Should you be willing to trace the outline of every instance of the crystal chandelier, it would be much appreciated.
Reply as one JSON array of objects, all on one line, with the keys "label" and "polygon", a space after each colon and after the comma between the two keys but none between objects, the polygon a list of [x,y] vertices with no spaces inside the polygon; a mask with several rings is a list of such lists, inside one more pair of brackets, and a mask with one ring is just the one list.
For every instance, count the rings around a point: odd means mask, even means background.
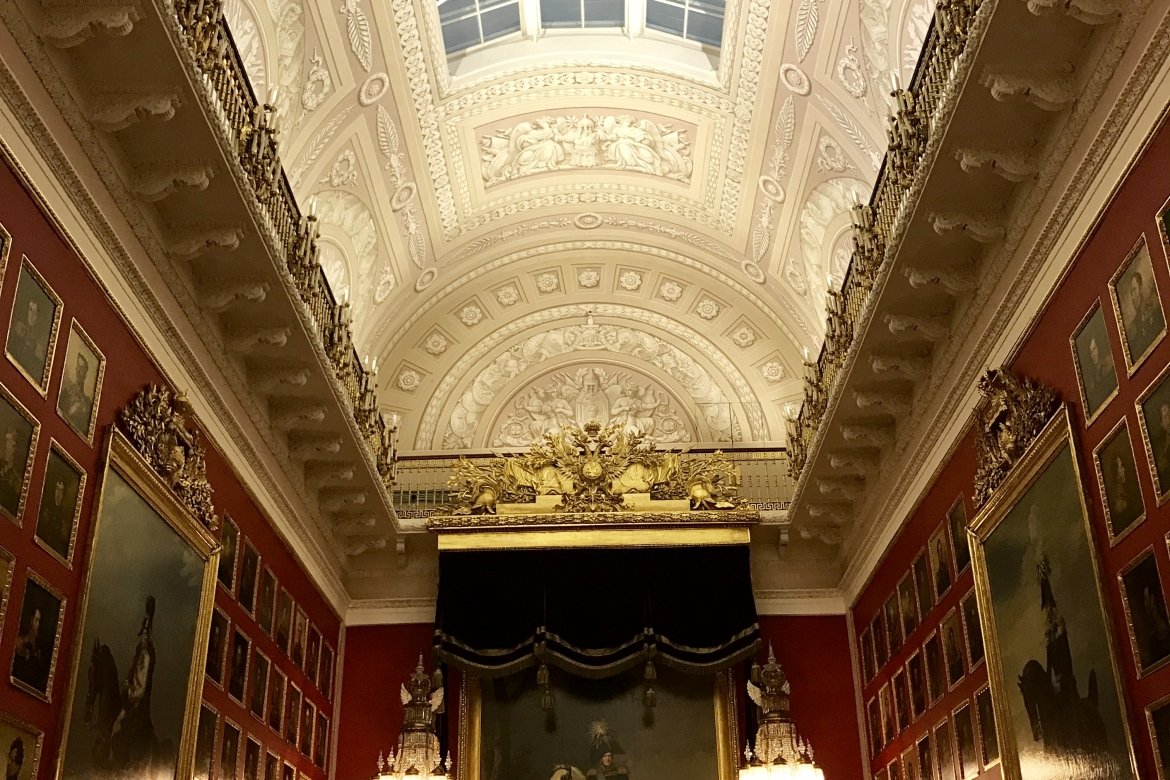
[{"label": "crystal chandelier", "polygon": [[403,731],[387,755],[379,755],[377,763],[378,773],[377,780],[448,780],[448,776],[454,774],[449,752],[444,762],[438,737],[434,733],[435,715],[442,709],[444,692],[441,673],[436,669],[433,678],[425,673],[421,654],[417,666],[407,683],[402,685],[400,695],[405,711]]},{"label": "crystal chandelier", "polygon": [[759,709],[761,721],[756,733],[754,751],[750,740],[744,750],[744,764],[739,773],[739,780],[824,780],[824,772],[814,763],[812,746],[798,734],[790,712],[790,686],[770,647],[767,662],[762,668],[757,663],[753,663],[747,688],[749,696]]}]

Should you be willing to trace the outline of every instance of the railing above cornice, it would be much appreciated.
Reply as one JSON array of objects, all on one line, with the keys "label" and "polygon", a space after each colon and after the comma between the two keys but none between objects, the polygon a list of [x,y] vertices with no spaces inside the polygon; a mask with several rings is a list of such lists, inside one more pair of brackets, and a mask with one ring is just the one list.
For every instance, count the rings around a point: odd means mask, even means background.
[{"label": "railing above cornice", "polygon": [[798,414],[789,421],[788,436],[789,463],[793,479],[798,481],[836,388],[836,384],[854,344],[857,326],[874,296],[875,283],[896,248],[895,238],[903,222],[917,182],[928,174],[920,168],[948,84],[956,64],[968,46],[971,24],[983,0],[939,0],[931,27],[908,89],[899,88],[895,77],[892,94],[897,106],[888,130],[888,145],[869,203],[856,203],[852,208],[853,250],[840,293],[830,289],[824,342],[816,360],[805,364],[804,398]]},{"label": "railing above cornice", "polygon": [[376,369],[366,369],[354,347],[348,303],[337,302],[319,261],[319,228],[314,213],[301,213],[280,160],[277,128],[279,122],[274,97],[263,103],[256,98],[245,72],[242,59],[225,21],[223,0],[176,0],[172,5],[186,44],[200,73],[210,89],[226,130],[235,143],[234,151],[271,230],[284,251],[284,265],[314,323],[337,382],[370,451],[384,485],[388,489],[394,485],[397,429],[377,408],[375,393]]}]

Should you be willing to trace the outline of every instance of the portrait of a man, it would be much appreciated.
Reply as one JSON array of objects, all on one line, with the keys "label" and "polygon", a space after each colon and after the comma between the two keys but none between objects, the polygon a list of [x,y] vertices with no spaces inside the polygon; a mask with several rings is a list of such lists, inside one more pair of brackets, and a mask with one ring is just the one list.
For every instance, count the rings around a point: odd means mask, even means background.
[{"label": "portrait of a man", "polygon": [[292,745],[296,747],[300,714],[301,700],[301,692],[295,685],[289,684],[287,690],[285,701],[284,721],[285,731],[285,739]]},{"label": "portrait of a man", "polygon": [[1160,497],[1165,496],[1170,490],[1170,383],[1165,380],[1170,374],[1164,374],[1157,384],[1148,390],[1140,402],[1140,422],[1144,431],[1154,484]]},{"label": "portrait of a man", "polygon": [[20,521],[25,501],[25,484],[31,465],[31,457],[40,427],[35,425],[29,414],[5,391],[0,393],[0,510],[14,520]]},{"label": "portrait of a man", "polygon": [[1137,559],[1126,567],[1121,574],[1123,602],[1130,625],[1136,663],[1139,674],[1145,674],[1170,659],[1170,621],[1156,561],[1152,550],[1148,550]]},{"label": "portrait of a man", "polygon": [[912,570],[921,618],[924,619],[935,603],[933,593],[930,570],[928,562],[928,556],[925,552],[918,555],[913,564]]},{"label": "portrait of a man", "polygon": [[237,630],[233,632],[230,655],[231,658],[227,689],[228,695],[243,705],[247,679],[250,641],[241,631]]},{"label": "portrait of a man", "polygon": [[973,715],[969,703],[965,703],[962,707],[956,710],[953,715],[957,747],[960,777],[965,778],[973,777],[978,774],[979,767],[976,749]]},{"label": "portrait of a man", "polygon": [[953,577],[945,527],[940,527],[930,538],[928,545],[931,571],[933,572],[933,577],[935,596],[936,601],[941,599],[949,590],[953,581]]},{"label": "portrait of a man", "polygon": [[955,763],[954,746],[951,731],[951,725],[949,720],[945,720],[936,727],[934,732],[936,756],[936,761],[941,777],[949,779],[955,777]]},{"label": "portrait of a man", "polygon": [[1106,519],[1111,539],[1115,539],[1137,524],[1146,515],[1137,476],[1137,471],[1128,431],[1128,425],[1124,418],[1121,423],[1095,451],[1095,463],[1103,495]]},{"label": "portrait of a man", "polygon": [[907,661],[907,669],[910,697],[911,710],[915,718],[925,712],[927,704],[927,694],[923,653],[917,652]]},{"label": "portrait of a man", "polygon": [[4,780],[36,780],[43,736],[41,731],[0,711],[0,748],[3,752],[0,764],[4,769]]},{"label": "portrait of a man", "polygon": [[976,713],[978,718],[980,759],[984,767],[988,766],[998,760],[1000,756],[994,711],[989,687],[985,687],[975,695]]},{"label": "portrait of a man", "polygon": [[1146,710],[1147,723],[1153,740],[1155,754],[1155,758],[1163,776],[1170,770],[1170,701]]},{"label": "portrait of a man", "polygon": [[942,635],[943,651],[948,687],[953,686],[963,677],[965,672],[962,645],[962,633],[958,615],[952,611],[944,621],[940,630]]},{"label": "portrait of a man", "polygon": [[307,640],[305,666],[304,670],[309,679],[315,683],[317,682],[317,673],[320,656],[321,638],[320,632],[314,626],[310,626]]},{"label": "portrait of a man", "polygon": [[950,532],[956,572],[961,574],[971,562],[971,556],[966,527],[967,521],[964,501],[960,499],[950,509],[947,516]]},{"label": "portrait of a man", "polygon": [[50,450],[46,468],[35,532],[37,539],[63,562],[71,563],[81,495],[84,483],[84,473],[54,444]]},{"label": "portrait of a man", "polygon": [[6,353],[43,394],[47,384],[48,373],[60,318],[60,300],[25,257],[21,266],[6,344]]},{"label": "portrait of a man", "polygon": [[276,579],[271,569],[265,568],[261,574],[258,601],[256,609],[256,620],[261,629],[267,634],[272,635],[276,592]]},{"label": "portrait of a man", "polygon": [[318,678],[318,684],[322,693],[326,698],[330,698],[332,693],[332,688],[334,668],[334,659],[333,652],[328,644],[322,643],[322,648],[320,668]]},{"label": "portrait of a man", "polygon": [[927,681],[929,688],[931,705],[938,700],[947,689],[945,678],[943,655],[939,635],[935,631],[928,639],[924,647],[924,651]]},{"label": "portrait of a man", "polygon": [[22,605],[18,621],[11,665],[11,679],[18,686],[47,700],[56,662],[57,645],[59,637],[58,631],[63,616],[64,598],[49,587],[47,582],[30,573],[30,577],[26,579]]},{"label": "portrait of a man", "polygon": [[232,518],[225,514],[222,524],[221,537],[221,550],[218,562],[218,570],[217,574],[218,580],[229,592],[234,592],[238,541],[239,543],[239,530]]},{"label": "portrait of a man", "polygon": [[1073,338],[1073,355],[1079,380],[1085,418],[1090,421],[1113,395],[1118,386],[1117,375],[1112,356],[1103,311],[1098,301],[1093,306]]},{"label": "portrait of a man", "polygon": [[905,670],[901,667],[894,675],[892,679],[895,704],[899,732],[906,731],[913,719],[911,714],[909,689]]},{"label": "portrait of a man", "polygon": [[307,698],[302,699],[302,708],[300,717],[299,740],[299,749],[301,753],[307,757],[311,756],[313,733],[315,717],[315,708]]},{"label": "portrait of a man", "polygon": [[264,776],[265,780],[280,780],[280,759],[278,755],[267,751],[265,755]]},{"label": "portrait of a man", "polygon": [[1151,255],[1143,236],[1131,252],[1130,256],[1110,285],[1111,296],[1119,313],[1118,321],[1121,332],[1126,363],[1131,369],[1143,359],[1166,331],[1166,323],[1155,278]]},{"label": "portrait of a man", "polygon": [[266,704],[266,721],[270,727],[280,735],[281,731],[286,679],[284,674],[277,668],[273,666],[269,678],[269,687]]},{"label": "portrait of a man", "polygon": [[876,667],[880,668],[886,663],[889,657],[889,649],[886,636],[884,613],[880,610],[871,623],[871,632],[873,636],[873,641]]},{"label": "portrait of a man", "polygon": [[282,588],[277,603],[274,620],[274,627],[273,636],[278,647],[287,654],[289,650],[289,642],[291,635],[291,626],[293,605],[291,596],[288,591]]},{"label": "portrait of a man", "polygon": [[985,658],[985,650],[977,602],[974,592],[967,595],[961,603],[961,609],[967,644],[968,657],[971,668],[977,666]]},{"label": "portrait of a man", "polygon": [[261,747],[259,742],[249,737],[246,742],[244,755],[243,776],[244,780],[260,780]]},{"label": "portrait of a man", "polygon": [[263,718],[265,714],[265,698],[268,688],[268,681],[270,666],[269,659],[262,653],[257,650],[253,649],[253,667],[250,680],[249,711],[258,718]]},{"label": "portrait of a man", "polygon": [[885,603],[884,612],[886,627],[886,632],[889,638],[889,648],[891,656],[899,650],[902,644],[902,621],[899,608],[899,595],[896,590]]},{"label": "portrait of a man", "polygon": [[884,744],[888,744],[896,737],[899,732],[896,715],[894,708],[892,693],[889,684],[884,684],[879,692],[879,702],[882,716],[882,720],[884,735]]},{"label": "portrait of a man", "polygon": [[328,720],[321,712],[316,713],[316,726],[314,732],[313,755],[313,761],[316,766],[323,768],[326,766],[327,758]]},{"label": "portrait of a man", "polygon": [[243,548],[240,575],[238,600],[241,606],[250,614],[254,613],[260,560],[258,552],[246,539]]},{"label": "portrait of a man", "polygon": [[229,620],[226,613],[217,608],[213,610],[209,634],[208,648],[205,673],[208,678],[218,685],[222,685],[223,681],[226,655]]},{"label": "portrait of a man", "polygon": [[193,780],[208,780],[211,776],[213,766],[215,738],[218,724],[218,714],[204,703],[201,707],[197,730]]},{"label": "portrait of a man", "polygon": [[75,320],[71,328],[66,349],[65,362],[57,404],[57,412],[75,432],[88,441],[92,437],[96,407],[101,391],[101,383],[104,373],[104,358]]},{"label": "portrait of a man", "polygon": [[226,778],[236,778],[239,759],[240,730],[233,722],[224,719],[220,745],[220,759],[217,777]]},{"label": "portrait of a man", "polygon": [[291,640],[290,657],[294,664],[304,669],[305,652],[308,626],[307,617],[301,609],[297,608],[295,612],[292,635]]}]

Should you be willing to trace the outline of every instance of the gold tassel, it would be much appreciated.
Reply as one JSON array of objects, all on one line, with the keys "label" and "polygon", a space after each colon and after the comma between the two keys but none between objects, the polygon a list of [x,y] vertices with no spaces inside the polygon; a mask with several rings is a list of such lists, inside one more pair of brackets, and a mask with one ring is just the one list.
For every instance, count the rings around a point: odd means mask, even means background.
[{"label": "gold tassel", "polygon": [[542,709],[546,712],[552,712],[555,708],[556,700],[551,688],[549,687],[545,687],[542,699]]},{"label": "gold tassel", "polygon": [[644,688],[643,702],[645,707],[652,708],[656,706],[656,694],[652,686],[648,685]]},{"label": "gold tassel", "polygon": [[542,663],[538,668],[537,677],[537,681],[538,685],[546,687],[549,685],[549,670],[546,664]]},{"label": "gold tassel", "polygon": [[650,682],[656,681],[657,677],[655,665],[652,661],[648,660],[645,665],[643,676],[645,681]]}]

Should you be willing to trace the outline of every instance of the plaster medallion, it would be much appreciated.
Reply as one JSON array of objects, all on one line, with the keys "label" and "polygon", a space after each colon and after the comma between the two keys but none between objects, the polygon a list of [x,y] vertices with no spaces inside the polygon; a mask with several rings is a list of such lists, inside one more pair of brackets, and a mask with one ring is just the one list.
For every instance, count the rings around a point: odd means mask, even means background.
[{"label": "plaster medallion", "polygon": [[818,142],[819,157],[817,161],[818,170],[823,171],[843,172],[850,166],[847,158],[841,146],[830,135],[822,135]]},{"label": "plaster medallion", "polygon": [[389,87],[389,79],[386,73],[379,72],[372,74],[365,80],[360,89],[359,94],[359,101],[362,106],[369,106],[378,100],[385,94]]},{"label": "plaster medallion", "polygon": [[760,284],[764,283],[766,279],[765,273],[758,264],[750,260],[745,260],[741,262],[741,270],[753,281]]},{"label": "plaster medallion", "polygon": [[589,289],[595,288],[599,285],[600,279],[600,275],[599,271],[592,269],[580,270],[577,276],[578,283],[581,287]]},{"label": "plaster medallion", "polygon": [[777,360],[771,360],[763,365],[760,369],[762,376],[768,381],[774,383],[781,381],[787,376],[787,372],[783,365]]},{"label": "plaster medallion", "polygon": [[416,186],[414,182],[406,182],[397,188],[392,196],[390,205],[392,210],[396,212],[400,210],[406,206],[414,196],[417,190]]},{"label": "plaster medallion", "polygon": [[666,280],[661,285],[659,291],[659,295],[665,300],[669,302],[677,302],[683,293],[683,287],[672,280]]},{"label": "plaster medallion", "polygon": [[423,270],[419,276],[415,283],[415,288],[416,292],[421,292],[428,288],[435,280],[438,274],[438,270],[432,267]]},{"label": "plaster medallion", "polygon": [[804,96],[808,95],[811,91],[811,83],[807,75],[798,67],[792,64],[783,64],[780,69],[781,78],[785,84],[790,90],[799,95]]},{"label": "plaster medallion", "polygon": [[462,323],[469,327],[476,325],[483,319],[484,314],[481,308],[474,302],[463,307],[460,312],[459,317]]},{"label": "plaster medallion", "polygon": [[746,348],[751,346],[755,343],[757,336],[753,329],[745,325],[743,325],[732,334],[732,341],[738,346],[742,348]]},{"label": "plaster medallion", "polygon": [[545,294],[554,292],[559,289],[560,283],[558,276],[552,272],[545,272],[537,276],[535,280],[536,286],[540,293]]},{"label": "plaster medallion", "polygon": [[640,287],[642,283],[642,275],[635,271],[631,270],[626,270],[621,273],[619,277],[619,284],[622,289],[630,292],[637,291]]},{"label": "plaster medallion", "polygon": [[595,229],[601,225],[603,221],[599,214],[592,212],[587,212],[581,214],[574,218],[574,225],[580,229],[587,230]]},{"label": "plaster medallion", "polygon": [[428,336],[424,344],[425,349],[430,355],[438,356],[444,353],[448,348],[450,344],[446,337],[442,333],[435,332]]},{"label": "plaster medallion", "polygon": [[507,285],[496,290],[496,298],[499,303],[504,306],[512,306],[520,300],[520,296],[516,287],[512,285]]},{"label": "plaster medallion", "polygon": [[785,198],[785,191],[777,179],[769,175],[764,175],[759,178],[758,186],[761,192],[770,200],[777,202],[782,202]]},{"label": "plaster medallion", "polygon": [[421,383],[421,377],[418,372],[409,368],[401,370],[396,381],[398,388],[406,392],[413,392],[418,389]]},{"label": "plaster medallion", "polygon": [[712,298],[703,298],[696,307],[696,313],[702,318],[706,320],[713,320],[720,312],[720,307]]},{"label": "plaster medallion", "polygon": [[345,149],[338,157],[332,165],[328,174],[322,178],[321,183],[327,183],[333,187],[341,187],[355,184],[357,180],[357,174],[356,159],[354,153],[351,149]]}]

